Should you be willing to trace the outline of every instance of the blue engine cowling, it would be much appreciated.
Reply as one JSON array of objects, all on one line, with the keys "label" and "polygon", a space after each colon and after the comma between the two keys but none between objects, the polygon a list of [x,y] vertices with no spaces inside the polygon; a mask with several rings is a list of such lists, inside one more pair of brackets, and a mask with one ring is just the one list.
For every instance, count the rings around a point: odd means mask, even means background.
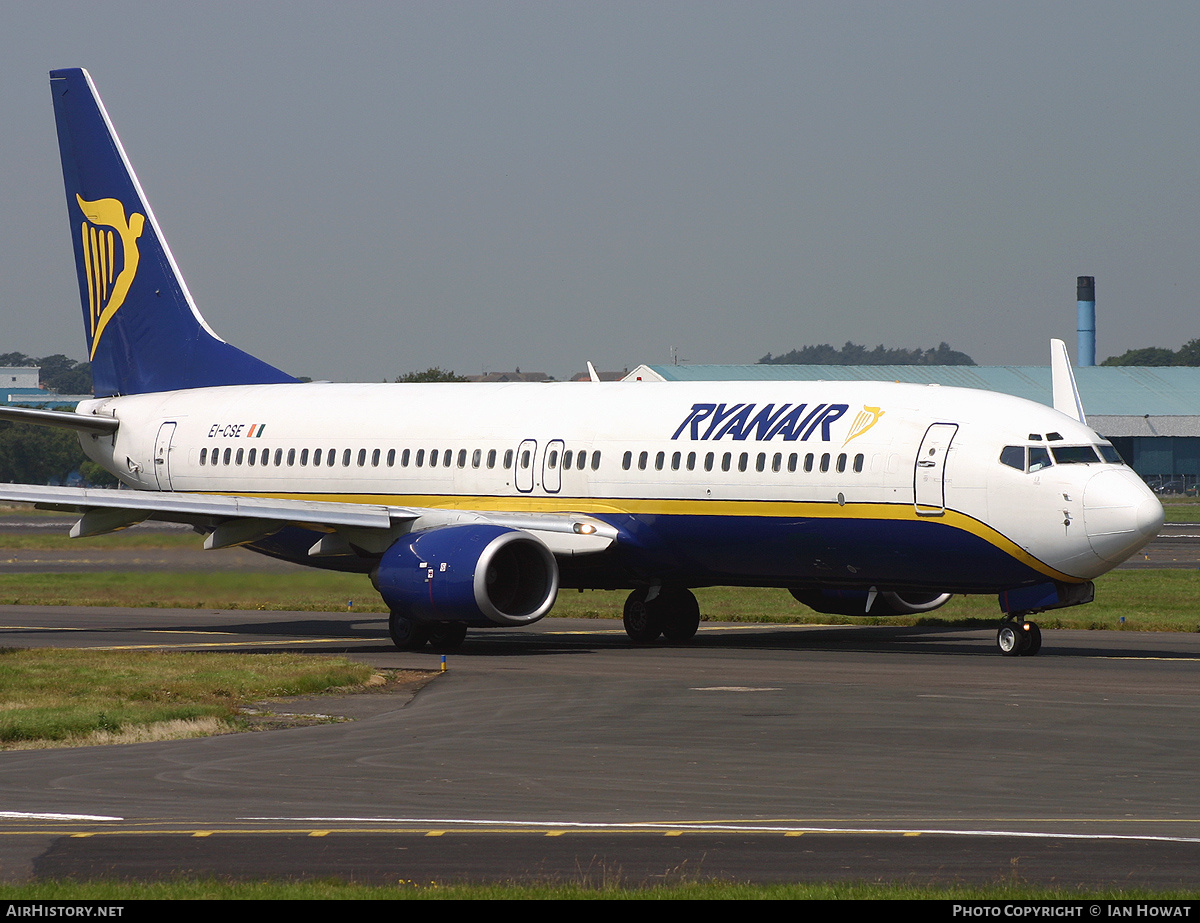
[{"label": "blue engine cowling", "polygon": [[556,599],[559,575],[556,560],[543,542],[523,531],[481,523],[435,528],[406,535],[387,550],[371,579],[390,609],[418,621],[459,622],[475,625],[519,626],[533,623],[548,613]]},{"label": "blue engine cowling", "polygon": [[920,613],[934,610],[945,604],[952,594],[928,591],[876,592],[872,600],[870,591],[858,589],[827,589],[791,589],[791,594],[799,602],[821,613],[860,616],[885,616]]}]

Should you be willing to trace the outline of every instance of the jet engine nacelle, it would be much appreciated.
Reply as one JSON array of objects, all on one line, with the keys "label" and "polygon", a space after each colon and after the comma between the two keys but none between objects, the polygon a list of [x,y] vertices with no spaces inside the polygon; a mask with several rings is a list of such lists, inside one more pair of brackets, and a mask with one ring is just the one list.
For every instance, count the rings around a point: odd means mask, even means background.
[{"label": "jet engine nacelle", "polygon": [[877,592],[868,609],[870,591],[857,589],[790,589],[791,593],[796,600],[818,612],[856,616],[884,616],[920,613],[934,610],[945,604],[952,594],[917,591],[889,592]]},{"label": "jet engine nacelle", "polygon": [[393,544],[385,553],[371,579],[390,609],[418,621],[457,622],[478,625],[520,626],[536,622],[550,610],[556,598],[559,578],[557,563],[546,545],[534,536],[520,530],[484,524],[469,524],[443,527],[412,533]]}]

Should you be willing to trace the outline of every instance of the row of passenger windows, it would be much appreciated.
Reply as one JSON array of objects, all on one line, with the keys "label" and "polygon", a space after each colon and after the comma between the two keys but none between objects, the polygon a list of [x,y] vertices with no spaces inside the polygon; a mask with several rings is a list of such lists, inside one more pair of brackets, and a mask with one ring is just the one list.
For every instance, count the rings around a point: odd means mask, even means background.
[{"label": "row of passenger windows", "polygon": [[[498,450],[402,449],[331,449],[208,448],[200,449],[199,465],[302,467],[421,467],[495,468],[512,469],[515,465],[522,469],[530,468],[534,460],[533,448],[506,449],[501,457]],[[718,465],[722,472],[750,470],[751,454],[725,452],[719,456],[710,451],[701,458],[697,453],[676,451],[669,456],[670,469],[693,471],[701,464],[705,472],[712,472]],[[602,452],[551,448],[546,454],[546,467],[553,469],[572,470],[599,470]],[[837,455],[808,453],[803,458],[803,471],[845,472],[849,466],[856,474],[863,471],[865,459],[863,454],[854,455],[852,462],[846,452]],[[757,472],[786,470],[793,473],[801,468],[801,456],[797,453],[784,454],[759,452],[754,456],[753,467]],[[651,453],[642,450],[636,457],[637,470],[647,470],[651,465]],[[653,457],[653,469],[663,471],[668,465],[667,452],[659,451]],[[622,461],[622,469],[631,470],[634,465],[634,452],[626,451]]]},{"label": "row of passenger windows", "polygon": [[[1041,446],[1004,446],[1000,456],[1001,463],[1020,471],[1034,472],[1049,467],[1054,464],[1085,464],[1106,463],[1123,464],[1121,457],[1113,446],[1105,444],[1098,445],[1056,446],[1045,447]],[[1049,438],[1062,437],[1055,433],[1050,433]],[[1030,439],[1040,438],[1031,434]]]},{"label": "row of passenger windows", "polygon": [[[473,449],[468,458],[468,450],[439,449],[388,449],[385,454],[380,448],[354,450],[347,448],[340,452],[340,466],[345,467],[397,467],[450,467],[456,464],[458,468],[472,467],[494,469],[499,461],[503,469],[512,469],[515,461],[522,468],[529,468],[532,463],[533,449],[521,449],[519,456],[513,449],[505,450],[501,459],[496,449],[487,450],[486,458],[482,449]],[[199,465],[204,465],[334,467],[339,464],[339,451],[335,449],[273,449],[250,449],[226,447],[210,449],[206,447],[200,450]],[[601,452],[565,450],[561,455],[562,469],[599,470]],[[547,455],[547,467],[556,468],[561,458],[556,448]]]},{"label": "row of passenger windows", "polygon": [[[813,453],[807,453],[803,460],[803,470],[808,473],[817,469],[821,472],[828,472],[832,468],[840,473],[847,471],[849,456],[845,453],[838,454],[835,461],[831,453],[824,453],[818,457]],[[759,452],[755,455],[753,464],[755,472],[765,472],[769,464],[771,472],[781,472],[785,465],[784,454]],[[700,459],[696,452],[684,453],[677,451],[670,455],[670,470],[676,471],[683,468],[689,471],[695,470]],[[738,472],[747,472],[751,463],[751,453],[744,452],[737,454],[736,465]],[[734,465],[734,453],[726,452],[720,456],[720,471],[730,472]],[[799,453],[790,453],[786,458],[786,471],[793,473],[801,466]],[[703,470],[710,473],[717,464],[717,453],[709,452],[703,456]],[[664,470],[667,465],[667,453],[660,451],[654,455],[653,466],[655,470]],[[650,465],[650,452],[642,451],[637,456],[637,469],[646,470]],[[865,459],[863,453],[853,456],[852,469],[856,474],[863,471]],[[634,453],[626,451],[622,461],[623,470],[630,470],[634,463]]]}]

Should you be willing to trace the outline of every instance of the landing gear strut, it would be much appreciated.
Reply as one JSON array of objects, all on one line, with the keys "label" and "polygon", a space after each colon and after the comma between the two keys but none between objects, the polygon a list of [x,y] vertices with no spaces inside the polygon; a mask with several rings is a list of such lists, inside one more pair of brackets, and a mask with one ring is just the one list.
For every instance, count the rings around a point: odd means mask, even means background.
[{"label": "landing gear strut", "polygon": [[1019,614],[1012,614],[1002,623],[997,632],[997,645],[1001,654],[1005,656],[1034,656],[1039,652],[1041,645],[1041,632],[1037,624],[1026,620]]},{"label": "landing gear strut", "polygon": [[625,603],[623,620],[625,629],[630,639],[638,643],[652,643],[662,634],[669,641],[677,643],[689,641],[695,635],[701,618],[698,603],[690,590],[680,587],[640,588],[631,592]]}]

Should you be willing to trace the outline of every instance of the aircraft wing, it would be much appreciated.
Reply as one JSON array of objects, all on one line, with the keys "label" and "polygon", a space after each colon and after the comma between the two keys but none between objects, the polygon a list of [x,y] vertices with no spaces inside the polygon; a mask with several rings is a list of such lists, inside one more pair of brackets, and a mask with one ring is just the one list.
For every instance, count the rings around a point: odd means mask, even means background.
[{"label": "aircraft wing", "polygon": [[593,554],[609,547],[616,540],[617,530],[598,519],[575,513],[492,513],[383,505],[206,494],[98,489],[0,484],[0,500],[35,504],[36,508],[78,513],[81,517],[70,530],[71,537],[84,537],[115,531],[149,520],[188,524],[207,534],[203,547],[211,549],[254,542],[290,525],[308,527],[328,534],[313,546],[312,555],[341,553],[348,542],[370,551],[382,552],[404,533],[454,524],[484,522],[533,533],[557,555]]}]

